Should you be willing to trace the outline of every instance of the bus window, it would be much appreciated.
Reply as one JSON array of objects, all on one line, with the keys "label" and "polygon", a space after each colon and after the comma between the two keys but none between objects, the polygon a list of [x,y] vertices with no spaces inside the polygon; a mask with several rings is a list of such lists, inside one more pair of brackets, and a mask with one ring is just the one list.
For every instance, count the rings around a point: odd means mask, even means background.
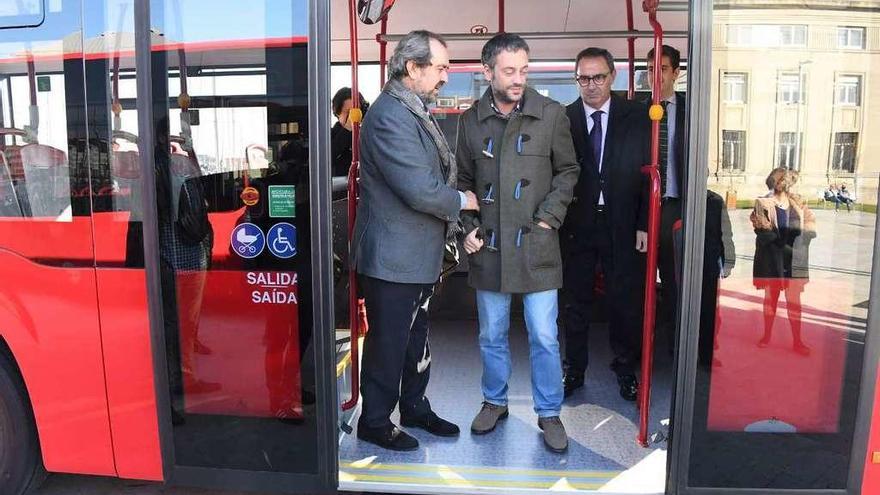
[{"label": "bus window", "polygon": [[[873,54],[877,41],[864,35],[865,26],[849,28],[853,18],[833,5],[764,10],[719,1],[712,20],[713,28],[710,111],[709,133],[708,188],[698,366],[689,486],[764,489],[846,489],[851,456],[866,337],[875,232],[880,148],[870,139],[878,123],[878,104],[868,97],[878,70]],[[851,31],[863,37],[849,45]]]},{"label": "bus window", "polygon": [[69,9],[51,13],[41,28],[0,30],[0,227],[14,230],[2,233],[3,247],[28,258],[50,264],[91,264],[93,259],[90,225],[88,170],[84,145],[86,128],[76,122],[82,111],[84,92],[80,80],[82,76],[82,43],[61,36],[65,28],[70,29]]},{"label": "bus window", "polygon": [[25,0],[27,1],[7,2],[0,6],[0,28],[9,28],[32,27],[40,25],[45,20],[44,11],[44,0]]}]

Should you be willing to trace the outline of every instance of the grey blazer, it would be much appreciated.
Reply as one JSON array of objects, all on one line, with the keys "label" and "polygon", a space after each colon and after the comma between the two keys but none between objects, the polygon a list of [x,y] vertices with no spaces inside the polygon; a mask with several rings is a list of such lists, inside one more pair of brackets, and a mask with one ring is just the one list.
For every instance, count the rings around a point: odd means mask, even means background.
[{"label": "grey blazer", "polygon": [[458,190],[447,186],[438,150],[431,137],[422,127],[415,116],[396,98],[382,92],[364,118],[360,140],[361,151],[360,174],[360,199],[357,210],[352,259],[358,273],[391,282],[431,284],[437,281],[441,270],[447,221],[458,219],[461,202]]}]

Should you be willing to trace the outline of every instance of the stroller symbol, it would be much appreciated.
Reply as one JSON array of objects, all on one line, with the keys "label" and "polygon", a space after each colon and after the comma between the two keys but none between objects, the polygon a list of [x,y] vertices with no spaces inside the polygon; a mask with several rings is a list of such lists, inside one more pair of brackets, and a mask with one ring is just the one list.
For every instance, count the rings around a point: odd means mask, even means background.
[{"label": "stroller symbol", "polygon": [[263,250],[265,246],[265,241],[262,230],[257,226],[251,223],[242,223],[233,230],[231,241],[231,247],[238,255],[244,258],[253,258],[259,255]]},{"label": "stroller symbol", "polygon": [[241,243],[238,247],[238,251],[243,254],[247,252],[252,254],[256,252],[256,248],[252,245],[260,238],[256,235],[247,235],[246,229],[242,229],[237,232],[236,236],[236,240]]}]

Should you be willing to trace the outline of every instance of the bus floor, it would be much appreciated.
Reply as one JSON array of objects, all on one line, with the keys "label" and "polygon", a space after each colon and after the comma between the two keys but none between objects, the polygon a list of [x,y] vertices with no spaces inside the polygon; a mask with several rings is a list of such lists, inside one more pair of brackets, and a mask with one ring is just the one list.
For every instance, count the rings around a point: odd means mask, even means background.
[{"label": "bus floor", "polygon": [[[509,403],[510,416],[487,435],[475,435],[470,432],[470,423],[480,408],[482,399],[480,388],[481,364],[477,338],[477,322],[473,320],[440,320],[433,318],[431,324],[432,370],[427,396],[438,415],[459,425],[462,434],[456,438],[440,438],[414,427],[406,430],[420,441],[420,448],[412,452],[393,452],[356,439],[355,432],[340,439],[340,489],[354,491],[420,493],[532,493],[545,491],[579,493],[590,491],[613,493],[663,493],[666,469],[666,427],[660,424],[669,417],[672,381],[672,359],[664,352],[656,352],[649,434],[659,433],[647,449],[637,444],[638,412],[635,403],[620,398],[615,375],[608,366],[612,359],[606,324],[594,323],[591,328],[591,357],[585,385],[564,402],[561,417],[569,437],[568,452],[561,454],[551,452],[544,446],[532,404],[527,335],[521,318],[512,318],[510,336],[513,371],[510,382]],[[350,419],[356,432],[357,413]],[[391,419],[397,423],[397,412]]]}]

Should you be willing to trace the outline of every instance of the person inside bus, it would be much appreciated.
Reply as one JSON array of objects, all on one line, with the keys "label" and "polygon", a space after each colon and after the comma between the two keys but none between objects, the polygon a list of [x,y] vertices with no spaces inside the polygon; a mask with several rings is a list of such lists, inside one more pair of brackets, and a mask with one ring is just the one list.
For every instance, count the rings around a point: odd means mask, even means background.
[{"label": "person inside bus", "polygon": [[[332,111],[337,120],[331,130],[331,170],[333,176],[347,176],[352,162],[352,124],[349,118],[349,112],[352,107],[352,90],[348,87],[343,87],[335,93],[332,99]],[[365,114],[369,105],[362,95],[358,92],[361,111]]]},{"label": "person inside bus", "polygon": [[[189,394],[207,393],[219,390],[220,384],[200,379],[195,373],[193,363],[196,354],[207,354],[212,351],[197,339],[204,290],[213,242],[213,232],[208,219],[200,168],[193,148],[173,147],[170,140],[168,117],[162,117],[156,125],[156,145],[154,149],[157,211],[158,215],[160,272],[168,375],[171,392],[172,423],[179,424],[184,423],[184,386]],[[140,188],[135,188],[131,219],[128,226],[126,256],[126,267],[144,267],[142,213],[135,207],[141,203],[137,198]]]},{"label": "person inside bus", "polygon": [[762,338],[757,343],[758,347],[767,348],[771,342],[773,325],[781,292],[785,292],[794,353],[809,357],[812,349],[804,343],[801,332],[801,295],[809,278],[808,264],[810,243],[816,236],[815,215],[799,197],[790,191],[797,180],[797,173],[785,168],[776,168],[767,176],[766,183],[771,192],[766,196],[757,199],[750,217],[756,236],[756,245],[753,269],[753,280],[755,287],[765,291],[763,309],[764,329]]},{"label": "person inside bus", "polygon": [[551,451],[562,452],[568,448],[568,438],[559,417],[563,400],[562,374],[557,325],[558,306],[557,291],[562,286],[562,267],[558,230],[564,219],[579,172],[564,107],[527,86],[529,47],[520,36],[504,32],[489,40],[482,49],[481,63],[489,87],[477,103],[462,114],[459,124],[457,151],[460,190],[480,191],[483,203],[479,213],[467,212],[462,216],[467,234],[464,245],[469,255],[469,283],[476,291],[479,326],[479,341],[483,367],[482,378],[483,405],[470,427],[473,434],[491,433],[498,421],[508,415],[508,382],[512,371],[508,337],[512,294],[521,294],[529,340],[533,402],[546,445]]},{"label": "person inside bus", "polygon": [[388,449],[401,451],[418,449],[418,441],[392,423],[389,415],[399,405],[401,425],[420,428],[439,436],[458,436],[459,427],[437,416],[425,395],[431,368],[431,355],[428,342],[428,306],[441,270],[446,244],[458,235],[460,211],[479,209],[476,196],[472,192],[461,193],[454,187],[457,175],[455,157],[426,104],[436,101],[440,89],[448,80],[449,58],[445,41],[438,35],[425,31],[412,31],[399,41],[389,62],[389,80],[363,123],[361,138],[360,196],[353,243],[352,262],[361,278],[369,327],[364,344],[361,378],[362,411],[358,423],[357,438]]},{"label": "person inside bus", "polygon": [[[686,163],[686,155],[684,151],[685,123],[685,94],[675,93],[675,84],[680,74],[680,54],[678,50],[668,45],[663,45],[661,52],[661,74],[660,103],[665,110],[660,125],[659,156],[658,162],[661,181],[661,205],[658,261],[661,283],[661,298],[657,306],[658,312],[657,327],[665,329],[671,346],[674,341],[673,329],[678,297],[677,276],[675,272],[675,258],[673,236],[673,226],[681,219],[682,205],[680,200],[684,190]],[[654,76],[654,48],[646,55],[648,84],[653,90]],[[648,98],[645,103],[650,105],[652,99]]]},{"label": "person inside bus", "polygon": [[588,362],[588,339],[596,269],[600,267],[604,276],[606,305],[609,316],[609,338],[614,357],[611,367],[617,376],[620,396],[629,402],[636,399],[638,387],[635,371],[640,353],[644,287],[645,253],[647,249],[648,190],[645,176],[640,168],[649,161],[650,124],[645,105],[612,95],[611,89],[616,75],[613,56],[604,48],[589,47],[577,54],[575,80],[581,96],[567,107],[575,149],[581,168],[572,203],[561,231],[564,275],[563,298],[563,322],[565,329],[565,366],[564,389],[567,397],[583,386]]}]

